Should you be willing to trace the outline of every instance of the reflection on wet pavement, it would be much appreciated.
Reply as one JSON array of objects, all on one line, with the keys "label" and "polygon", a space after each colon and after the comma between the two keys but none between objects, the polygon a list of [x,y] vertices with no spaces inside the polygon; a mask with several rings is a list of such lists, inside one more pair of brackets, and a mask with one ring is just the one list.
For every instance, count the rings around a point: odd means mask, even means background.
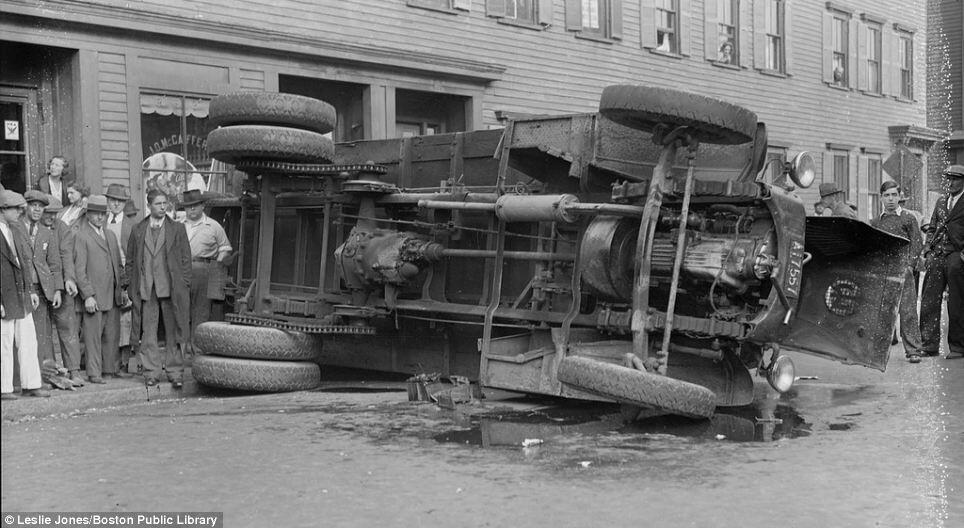
[{"label": "reflection on wet pavement", "polygon": [[439,443],[463,444],[485,448],[513,446],[520,447],[526,439],[545,440],[558,437],[568,437],[576,434],[587,436],[609,433],[644,436],[667,435],[709,441],[750,442],[765,442],[810,435],[811,427],[786,401],[773,404],[773,400],[765,400],[746,407],[723,409],[708,420],[697,420],[668,415],[641,414],[636,419],[627,420],[617,407],[604,405],[584,406],[556,406],[533,411],[478,415],[470,419],[468,426],[439,433],[432,437]]}]

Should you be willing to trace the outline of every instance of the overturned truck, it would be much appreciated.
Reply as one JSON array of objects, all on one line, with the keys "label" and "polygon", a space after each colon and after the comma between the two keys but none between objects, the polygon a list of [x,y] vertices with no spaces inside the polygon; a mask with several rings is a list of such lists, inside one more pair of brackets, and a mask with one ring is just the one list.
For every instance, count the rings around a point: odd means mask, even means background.
[{"label": "overturned truck", "polygon": [[319,365],[343,366],[404,373],[434,372],[465,375],[486,387],[569,398],[618,402],[688,416],[707,417],[718,407],[747,405],[753,398],[752,370],[766,377],[775,389],[786,392],[795,380],[792,362],[780,351],[787,348],[882,370],[886,367],[902,276],[896,253],[906,241],[847,218],[808,217],[792,186],[809,187],[816,173],[812,158],[804,153],[777,168],[793,182],[766,182],[767,128],[747,109],[698,95],[647,86],[617,85],[603,90],[598,113],[514,120],[504,129],[338,144],[323,136],[334,126],[335,112],[324,102],[288,94],[229,93],[212,101],[210,118],[219,126],[207,139],[211,155],[246,172],[249,190],[234,210],[242,254],[236,277],[241,288],[228,322],[202,324],[194,339],[202,354],[192,368],[199,383],[220,387],[267,391],[311,388],[319,383]]}]

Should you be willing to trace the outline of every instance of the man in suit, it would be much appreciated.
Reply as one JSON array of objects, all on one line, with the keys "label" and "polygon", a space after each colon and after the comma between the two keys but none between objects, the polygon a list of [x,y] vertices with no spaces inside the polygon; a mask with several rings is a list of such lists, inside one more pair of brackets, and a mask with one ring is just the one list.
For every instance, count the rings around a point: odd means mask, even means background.
[{"label": "man in suit", "polygon": [[33,188],[45,194],[51,195],[61,201],[61,203],[68,203],[67,188],[72,181],[64,177],[69,164],[63,156],[54,156],[49,160],[47,174],[34,183]]},{"label": "man in suit", "polygon": [[28,190],[24,195],[27,205],[26,212],[23,217],[23,222],[33,254],[34,283],[32,285],[33,291],[40,296],[40,305],[34,312],[34,320],[37,336],[39,361],[54,360],[50,311],[55,310],[61,306],[64,286],[62,267],[59,245],[54,232],[44,226],[41,222],[45,207],[49,204],[49,196],[36,190]]},{"label": "man in suit", "polygon": [[13,392],[13,350],[16,345],[18,354],[20,382],[23,396],[47,397],[49,393],[41,389],[42,381],[37,352],[36,333],[31,312],[36,309],[40,301],[39,296],[30,290],[33,281],[32,256],[28,240],[20,227],[20,217],[26,204],[22,195],[9,190],[2,190],[0,194],[0,399],[7,400],[18,398]]},{"label": "man in suit", "polygon": [[126,286],[118,241],[112,232],[104,227],[107,213],[107,198],[102,195],[91,195],[88,200],[87,213],[74,234],[74,263],[77,285],[83,304],[82,327],[87,359],[86,367],[89,381],[95,384],[105,383],[103,376],[116,377],[119,324],[119,308],[127,303]]},{"label": "man in suit", "polygon": [[150,215],[135,226],[128,245],[126,270],[131,284],[130,290],[133,303],[133,320],[132,343],[144,368],[146,385],[157,385],[161,374],[162,361],[157,340],[159,316],[164,318],[165,336],[165,350],[163,364],[173,388],[182,388],[184,350],[189,337],[190,286],[192,263],[190,246],[184,225],[174,221],[166,215],[170,202],[169,197],[162,191],[152,188],[147,197]]},{"label": "man in suit", "polygon": [[65,292],[61,295],[62,303],[58,308],[48,304],[51,326],[56,328],[60,347],[63,366],[67,369],[70,380],[76,386],[83,386],[84,382],[79,373],[80,360],[79,327],[79,317],[74,308],[74,298],[77,292],[75,278],[73,258],[73,243],[69,227],[58,220],[58,214],[62,209],[61,201],[53,197],[49,197],[50,202],[44,209],[40,223],[51,232],[58,247]]},{"label": "man in suit", "polygon": [[964,356],[964,268],[964,200],[964,165],[951,165],[944,172],[946,193],[937,201],[930,221],[927,227],[928,241],[926,245],[924,277],[921,304],[920,323],[924,354],[934,356],[939,354],[941,338],[940,331],[941,309],[944,291],[948,292],[948,314],[949,318],[948,333],[949,357]]},{"label": "man in suit", "polygon": [[[136,223],[135,219],[127,216],[125,206],[131,200],[126,186],[120,184],[112,183],[108,187],[105,193],[108,203],[108,214],[106,222],[106,228],[112,231],[118,239],[121,252],[121,259],[122,265],[126,264],[126,253],[127,247],[133,227]],[[123,373],[126,365],[126,360],[129,356],[130,340],[132,324],[132,316],[130,307],[125,307],[121,310],[120,317],[119,350],[119,368],[118,373]]]}]

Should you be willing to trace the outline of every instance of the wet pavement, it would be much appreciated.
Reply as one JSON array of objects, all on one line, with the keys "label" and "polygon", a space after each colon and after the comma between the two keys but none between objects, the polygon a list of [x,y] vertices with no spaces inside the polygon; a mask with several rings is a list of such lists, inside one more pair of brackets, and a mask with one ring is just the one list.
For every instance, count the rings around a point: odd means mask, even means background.
[{"label": "wet pavement", "polygon": [[917,366],[904,362],[896,349],[886,374],[794,354],[800,379],[790,393],[778,397],[759,379],[753,406],[723,410],[708,421],[646,415],[627,424],[619,406],[576,404],[556,400],[492,398],[452,410],[421,402],[408,402],[403,383],[382,383],[358,391],[329,381],[322,390],[289,394],[236,396],[213,391],[43,417],[20,416],[2,424],[2,510],[171,511],[225,511],[225,526],[534,526],[947,527],[964,526],[964,465],[964,360],[927,359]]}]

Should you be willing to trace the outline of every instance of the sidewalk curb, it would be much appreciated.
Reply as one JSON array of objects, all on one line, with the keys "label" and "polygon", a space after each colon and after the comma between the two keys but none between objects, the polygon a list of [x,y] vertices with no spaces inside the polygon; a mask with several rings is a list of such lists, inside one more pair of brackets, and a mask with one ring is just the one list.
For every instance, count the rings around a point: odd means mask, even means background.
[{"label": "sidewalk curb", "polygon": [[144,403],[148,401],[180,399],[199,395],[203,389],[189,376],[185,376],[183,388],[176,390],[167,381],[148,388],[140,377],[111,380],[99,390],[90,390],[90,384],[72,391],[50,390],[50,398],[32,398],[22,397],[16,400],[5,400],[0,407],[0,422],[12,422],[31,417],[38,418],[61,414],[66,414],[107,407],[140,403]]}]

